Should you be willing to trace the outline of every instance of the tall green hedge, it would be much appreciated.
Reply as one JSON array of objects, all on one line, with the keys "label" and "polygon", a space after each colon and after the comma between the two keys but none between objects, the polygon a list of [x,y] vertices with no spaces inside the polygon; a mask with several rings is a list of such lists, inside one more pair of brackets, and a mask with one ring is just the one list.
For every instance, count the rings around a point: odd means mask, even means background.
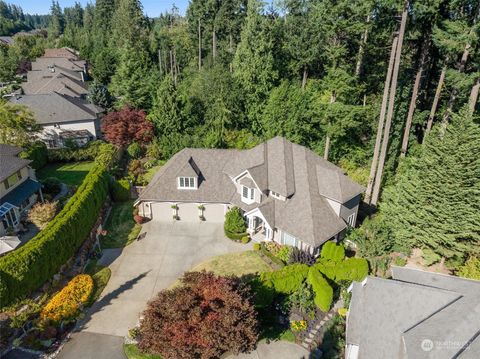
[{"label": "tall green hedge", "polygon": [[290,294],[296,291],[305,280],[309,271],[309,267],[307,265],[303,264],[296,263],[296,264],[289,265],[279,270],[272,272],[265,272],[261,274],[261,280],[268,286],[274,288],[277,292],[285,294]]},{"label": "tall green hedge", "polygon": [[37,289],[53,276],[68,259],[72,257],[87,237],[98,216],[100,210],[108,193],[108,176],[107,167],[101,163],[97,163],[90,171],[77,191],[62,210],[46,227],[27,243],[18,249],[0,258],[0,307],[7,306],[17,299],[27,295]]},{"label": "tall green hedge", "polygon": [[115,202],[124,202],[130,199],[131,196],[130,191],[130,182],[126,179],[120,179],[122,180],[117,180],[112,182],[112,186],[111,191],[112,197]]},{"label": "tall green hedge", "polygon": [[311,267],[308,274],[308,281],[311,285],[315,295],[314,300],[315,304],[323,311],[325,312],[329,311],[331,305],[333,300],[333,290],[326,279],[324,278],[322,274],[317,268]]},{"label": "tall green hedge", "polygon": [[324,243],[322,247],[321,254],[321,258],[322,258],[334,261],[334,262],[338,262],[342,261],[345,257],[345,250],[343,246],[339,245],[332,241],[327,241],[329,242]]},{"label": "tall green hedge", "polygon": [[43,142],[37,141],[26,148],[25,151],[20,154],[20,157],[28,159],[32,161],[30,165],[34,169],[38,170],[42,168],[47,164],[48,158],[48,150],[46,146]]}]

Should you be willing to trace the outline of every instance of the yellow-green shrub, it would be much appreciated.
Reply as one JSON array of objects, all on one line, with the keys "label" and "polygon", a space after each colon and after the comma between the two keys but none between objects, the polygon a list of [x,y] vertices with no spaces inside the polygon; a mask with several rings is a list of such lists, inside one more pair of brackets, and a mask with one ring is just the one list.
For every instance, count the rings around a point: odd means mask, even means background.
[{"label": "yellow-green shrub", "polygon": [[314,302],[322,311],[327,312],[330,308],[333,298],[333,289],[317,268],[311,267],[308,274],[308,281],[312,287],[315,295]]},{"label": "yellow-green shrub", "polygon": [[92,294],[94,285],[92,277],[87,274],[81,274],[72,279],[67,285],[50,300],[40,313],[40,318],[44,321],[58,323],[66,319],[73,319],[79,314],[81,305],[86,304],[89,300]]}]

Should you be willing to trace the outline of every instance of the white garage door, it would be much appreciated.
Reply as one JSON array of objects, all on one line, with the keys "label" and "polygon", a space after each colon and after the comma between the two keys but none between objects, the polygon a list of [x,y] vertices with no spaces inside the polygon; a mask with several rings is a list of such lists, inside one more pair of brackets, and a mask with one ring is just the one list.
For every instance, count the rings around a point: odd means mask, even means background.
[{"label": "white garage door", "polygon": [[[197,203],[177,203],[179,220],[185,222],[199,222],[200,220],[199,216],[200,214]],[[160,202],[151,202],[152,218],[153,220],[162,221],[172,221],[173,214],[172,203]],[[203,214],[205,218],[205,221],[215,223],[221,223],[224,221],[225,213],[225,204],[214,203],[216,204],[204,204],[205,210],[204,208]]]},{"label": "white garage door", "polygon": [[225,216],[225,204],[205,204],[204,207],[205,207],[204,214],[205,220],[208,222],[220,223],[224,222]]}]

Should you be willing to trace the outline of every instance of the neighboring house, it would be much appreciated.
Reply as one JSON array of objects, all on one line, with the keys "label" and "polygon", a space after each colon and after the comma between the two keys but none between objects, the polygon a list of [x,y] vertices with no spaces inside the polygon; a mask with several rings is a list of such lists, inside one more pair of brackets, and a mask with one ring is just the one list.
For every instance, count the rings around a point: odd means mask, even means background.
[{"label": "neighboring house", "polygon": [[392,267],[393,280],[374,277],[367,277],[362,283],[354,282],[349,289],[352,294],[347,320],[346,335],[346,359],[420,359],[424,358],[439,359],[480,359],[480,281],[471,280],[403,267]]},{"label": "neighboring house", "polygon": [[64,58],[76,61],[80,59],[77,52],[70,48],[64,47],[62,48],[49,48],[45,49],[44,54],[42,57],[51,58]]},{"label": "neighboring house", "polygon": [[[87,85],[82,80],[78,80],[68,74],[57,71],[56,72],[54,67],[51,71],[30,71],[27,75],[27,82],[22,84],[23,93],[27,95],[42,94],[47,94],[55,92],[73,97],[77,97],[86,98],[88,91]],[[36,73],[33,75],[30,73]]]},{"label": "neighboring house", "polygon": [[53,67],[40,70],[30,71],[27,72],[27,82],[36,81],[43,78],[53,77],[56,74],[60,74],[73,80],[81,82],[85,82],[84,79],[83,72],[74,71],[60,66],[53,66]]},{"label": "neighboring house", "polygon": [[9,101],[13,103],[26,106],[33,112],[37,123],[41,125],[43,129],[39,137],[50,148],[59,148],[63,147],[72,141],[81,146],[92,140],[101,137],[100,118],[104,110],[79,97],[74,97],[53,92],[48,94],[24,95],[11,97]]},{"label": "neighboring house", "polygon": [[40,57],[31,63],[33,71],[41,70],[50,69],[54,68],[55,66],[65,68],[65,69],[77,72],[83,72],[85,77],[87,73],[87,64],[85,60],[72,60],[67,58],[57,57]]},{"label": "neighboring house", "polygon": [[7,36],[0,36],[0,45],[4,45],[9,46],[13,45],[15,41],[13,37]]},{"label": "neighboring house", "polygon": [[340,240],[348,225],[355,226],[358,208],[363,187],[349,179],[340,168],[323,159],[307,148],[290,142],[281,137],[276,137],[249,150],[185,149],[173,156],[159,171],[141,194],[136,204],[141,215],[157,221],[172,221],[173,215],[178,215],[181,221],[199,221],[201,217],[210,222],[223,222],[226,211],[234,205],[241,208],[248,223],[248,231],[255,240],[273,240],[281,244],[291,245],[316,254],[323,243],[331,239]]},{"label": "neighboring house", "polygon": [[7,234],[10,230],[14,231],[20,223],[20,219],[23,213],[31,207],[39,198],[43,201],[40,183],[36,181],[34,170],[29,167],[30,160],[20,158],[19,155],[22,151],[21,148],[0,143],[0,236]]}]

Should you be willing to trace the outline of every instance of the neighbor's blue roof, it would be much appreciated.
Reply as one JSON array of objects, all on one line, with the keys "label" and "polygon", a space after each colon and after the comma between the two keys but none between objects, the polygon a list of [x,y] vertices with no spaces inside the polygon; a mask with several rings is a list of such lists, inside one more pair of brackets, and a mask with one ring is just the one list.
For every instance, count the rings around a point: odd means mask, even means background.
[{"label": "neighbor's blue roof", "polygon": [[0,203],[8,202],[18,207],[20,206],[20,204],[41,188],[41,184],[38,182],[29,178],[22,183],[12,191],[0,199]]}]

